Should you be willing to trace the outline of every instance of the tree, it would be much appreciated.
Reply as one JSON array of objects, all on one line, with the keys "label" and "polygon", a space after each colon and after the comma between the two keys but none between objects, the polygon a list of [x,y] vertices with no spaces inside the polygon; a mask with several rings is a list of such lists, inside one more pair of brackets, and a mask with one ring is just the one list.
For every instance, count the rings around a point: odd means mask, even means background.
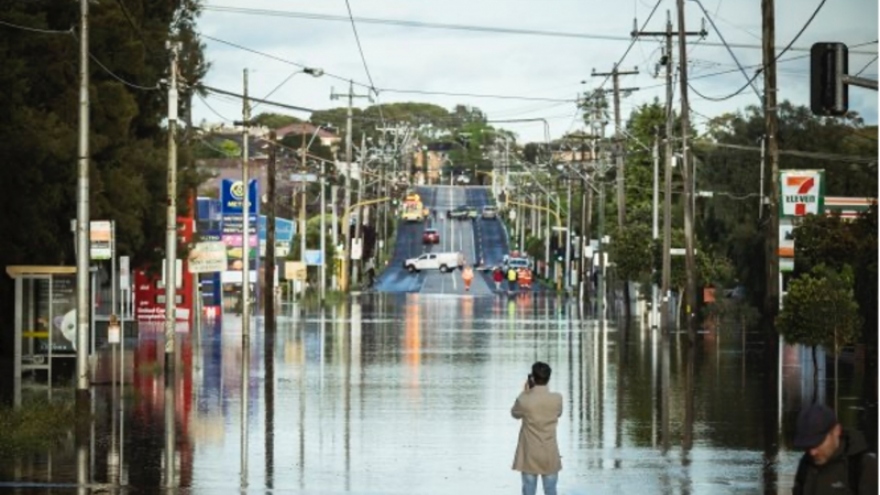
[{"label": "tree", "polygon": [[291,124],[303,122],[302,120],[293,116],[275,113],[262,112],[251,119],[258,125],[264,126],[270,129],[278,129]]},{"label": "tree", "polygon": [[650,231],[646,226],[638,224],[629,224],[615,232],[609,247],[609,256],[615,265],[617,275],[623,284],[624,296],[625,318],[627,322],[631,319],[630,309],[629,282],[647,279],[651,271],[651,238]]},{"label": "tree", "polygon": [[843,221],[838,213],[834,215],[809,215],[803,218],[798,226],[793,229],[793,233],[795,240],[795,275],[812,271],[815,266],[824,265],[830,268],[840,269],[848,262],[852,262],[853,254],[857,252],[859,243],[850,224]]},{"label": "tree", "polygon": [[788,293],[785,297],[782,310],[776,320],[776,330],[790,343],[802,344],[811,347],[814,367],[814,384],[818,379],[817,347],[822,346],[833,352],[836,358],[842,347],[855,341],[861,325],[858,305],[855,300],[852,288],[852,270],[847,266],[841,274],[823,265],[818,265],[809,273],[805,273],[791,281]]},{"label": "tree", "polygon": [[[760,212],[758,195],[762,181],[759,148],[764,131],[764,116],[761,108],[750,106],[741,111],[723,114],[709,120],[706,133],[695,141],[693,146],[698,168],[698,189],[714,191],[716,195],[710,200],[697,202],[701,222],[696,224],[698,237],[732,260],[737,272],[737,279],[745,286],[752,302],[762,302],[766,284],[764,242],[764,222],[769,212]],[[877,156],[876,132],[866,126],[854,112],[840,119],[815,117],[808,108],[785,101],[779,104],[780,143],[781,149],[843,155]],[[854,164],[841,159],[829,160],[782,153],[779,166],[783,169],[826,169],[826,194],[837,196],[874,197],[877,190],[877,164]],[[731,149],[720,146],[726,144],[750,147],[751,150]],[[765,170],[764,185],[770,184]]]}]

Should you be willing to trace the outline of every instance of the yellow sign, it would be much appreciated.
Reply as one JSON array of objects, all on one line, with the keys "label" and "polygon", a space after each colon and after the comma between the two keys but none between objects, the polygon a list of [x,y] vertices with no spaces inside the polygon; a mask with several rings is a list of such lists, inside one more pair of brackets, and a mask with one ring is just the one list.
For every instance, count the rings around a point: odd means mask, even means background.
[{"label": "yellow sign", "polygon": [[285,265],[284,275],[286,280],[306,281],[307,277],[307,272],[306,263],[299,261],[286,261]]}]

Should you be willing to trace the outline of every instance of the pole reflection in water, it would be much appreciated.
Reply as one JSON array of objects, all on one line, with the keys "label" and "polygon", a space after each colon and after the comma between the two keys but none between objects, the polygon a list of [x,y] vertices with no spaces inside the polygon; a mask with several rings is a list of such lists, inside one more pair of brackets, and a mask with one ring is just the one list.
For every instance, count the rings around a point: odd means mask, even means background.
[{"label": "pole reflection in water", "polygon": [[298,347],[298,361],[299,369],[297,375],[297,386],[299,393],[299,419],[298,424],[299,428],[298,475],[298,480],[300,489],[305,489],[305,430],[306,398],[305,391],[306,383],[305,379],[306,371],[305,326],[304,318],[297,320],[294,327],[295,333],[294,339]]},{"label": "pole reflection in water", "polygon": [[658,342],[661,332],[656,328],[651,328],[650,333],[651,337],[650,341],[651,349],[651,439],[651,447],[656,450],[657,444],[657,428],[659,396],[658,371]]},{"label": "pole reflection in water", "polygon": [[[165,371],[164,390],[164,431],[165,435],[164,450],[164,484],[166,488],[173,488],[175,480],[175,395],[176,373],[179,368],[175,362],[174,365]],[[169,359],[176,359],[177,353],[170,355]]]},{"label": "pole reflection in water", "polygon": [[[241,489],[246,489],[248,485],[248,421],[249,399],[250,355],[250,343],[249,334],[243,330],[242,332],[241,365],[241,380],[240,429],[240,485]],[[248,318],[246,310],[241,318]]]},{"label": "pole reflection in water", "polygon": [[361,305],[357,299],[352,302],[350,326],[351,330],[345,341],[344,353],[345,365],[344,396],[344,413],[345,417],[344,424],[345,488],[347,492],[351,490],[351,420],[352,354],[353,342],[356,336],[360,337],[362,330],[362,316]]},{"label": "pole reflection in water", "polygon": [[274,441],[275,425],[275,359],[276,333],[274,324],[264,325],[264,342],[263,363],[265,372],[264,385],[265,414],[264,435],[264,448],[266,487],[270,489],[274,487],[274,473],[275,451]]},{"label": "pole reflection in water", "polygon": [[[774,494],[778,492],[780,460],[779,455],[782,441],[781,434],[781,414],[764,413],[763,418],[763,445],[764,445],[762,474],[765,494]],[[775,341],[779,346],[779,350],[770,348],[767,352],[767,356],[776,356],[776,362],[772,359],[765,359],[763,365],[764,369],[762,386],[763,390],[764,411],[770,412],[782,407],[781,401],[782,375],[781,370],[784,357],[782,352],[783,348],[776,339],[765,338],[765,342],[771,343]],[[767,335],[772,335],[768,330]]]},{"label": "pole reflection in water", "polygon": [[683,460],[685,464],[689,464],[689,453],[693,446],[694,408],[694,369],[696,365],[695,360],[695,346],[690,342],[686,343],[685,382],[685,411],[683,441],[682,443],[684,455]]},{"label": "pole reflection in water", "polygon": [[671,360],[670,337],[668,332],[663,332],[661,337],[660,360],[660,384],[659,388],[660,394],[661,440],[662,453],[665,455],[669,450],[671,441],[670,426],[670,396],[671,392],[670,383],[670,370]]}]

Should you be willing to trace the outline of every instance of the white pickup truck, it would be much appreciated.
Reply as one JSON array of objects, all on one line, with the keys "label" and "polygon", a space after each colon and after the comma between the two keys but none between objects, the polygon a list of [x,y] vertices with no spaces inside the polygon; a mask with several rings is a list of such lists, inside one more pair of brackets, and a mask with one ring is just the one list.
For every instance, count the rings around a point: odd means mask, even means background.
[{"label": "white pickup truck", "polygon": [[464,257],[462,253],[456,252],[441,252],[437,253],[425,253],[418,257],[405,260],[403,266],[411,273],[423,270],[429,270],[438,269],[442,272],[446,272],[461,268],[464,266]]}]

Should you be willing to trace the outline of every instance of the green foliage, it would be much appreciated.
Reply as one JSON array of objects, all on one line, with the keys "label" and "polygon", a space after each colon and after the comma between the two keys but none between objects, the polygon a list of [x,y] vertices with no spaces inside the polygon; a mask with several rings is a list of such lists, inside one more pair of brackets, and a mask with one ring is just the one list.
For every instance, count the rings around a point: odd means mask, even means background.
[{"label": "green foliage", "polygon": [[783,308],[776,320],[777,331],[790,343],[797,343],[812,347],[823,346],[830,351],[839,350],[843,346],[856,341],[861,324],[858,306],[853,295],[852,284],[852,270],[847,266],[841,274],[823,265],[815,267],[810,273],[805,273],[791,281],[789,291],[784,300]]},{"label": "green foliage", "polygon": [[258,125],[264,126],[270,129],[278,129],[291,124],[303,122],[302,120],[293,116],[275,113],[263,112],[252,118],[253,121]]},{"label": "green foliage", "polygon": [[844,221],[838,216],[808,216],[803,219],[801,224],[794,229],[795,245],[795,275],[807,273],[819,266],[826,266],[830,269],[840,271],[849,266],[853,266],[854,276],[854,294],[859,306],[861,319],[865,324],[863,331],[867,342],[873,342],[876,337],[877,319],[877,260],[878,256],[877,239],[877,207],[875,205],[853,222]]},{"label": "green foliage", "polygon": [[[748,107],[742,111],[720,115],[708,121],[706,134],[694,142],[695,154],[698,160],[697,189],[715,191],[714,199],[697,201],[697,234],[699,239],[731,259],[736,269],[736,277],[747,289],[755,303],[762,300],[766,285],[764,242],[765,238],[764,225],[759,218],[760,152],[716,147],[715,143],[732,144],[757,148],[764,133],[764,115],[759,107]],[[779,105],[780,147],[785,150],[794,150],[862,156],[877,156],[878,148],[875,129],[866,128],[855,113],[840,119],[827,119],[813,116],[809,108],[786,101]],[[877,165],[856,165],[842,161],[832,161],[780,154],[780,169],[826,169],[826,193],[831,196],[875,197],[877,189]],[[769,190],[769,179],[765,184],[765,191]]]},{"label": "green foliage", "polygon": [[631,224],[615,232],[609,247],[609,254],[611,261],[615,263],[618,276],[622,280],[631,282],[642,280],[651,274],[651,249],[652,243],[650,229],[643,225],[637,224]]},{"label": "green foliage", "polygon": [[37,401],[27,401],[21,408],[0,407],[0,458],[23,455],[32,452],[36,453],[57,447],[71,433],[74,423],[74,405],[71,401],[57,402]]},{"label": "green foliage", "polygon": [[[90,52],[105,68],[90,63],[90,212],[93,219],[115,220],[119,253],[132,256],[136,266],[159,258],[164,241],[165,211],[155,205],[166,204],[167,132],[162,126],[167,114],[166,100],[158,82],[168,74],[170,57],[164,43],[174,38],[183,43],[180,64],[181,79],[196,86],[207,69],[194,28],[200,5],[199,1],[163,2],[128,0],[122,5],[110,1],[93,4],[90,10]],[[0,54],[5,62],[0,81],[5,96],[0,103],[0,155],[7,170],[4,211],[16,213],[0,217],[0,264],[72,264],[74,259],[69,220],[75,217],[77,181],[78,89],[77,42],[73,36],[52,36],[4,29],[9,34],[0,38]],[[14,2],[4,7],[4,20],[39,29],[65,30],[78,25],[78,3],[53,2],[50,9],[45,2]],[[187,197],[198,179],[189,145],[183,140],[190,111],[190,94],[184,91],[180,100],[181,129],[178,160],[179,205],[184,212]],[[156,86],[156,90],[138,89],[120,82],[119,78],[147,87]],[[35,54],[39,54],[39,63],[33,63]]]}]

